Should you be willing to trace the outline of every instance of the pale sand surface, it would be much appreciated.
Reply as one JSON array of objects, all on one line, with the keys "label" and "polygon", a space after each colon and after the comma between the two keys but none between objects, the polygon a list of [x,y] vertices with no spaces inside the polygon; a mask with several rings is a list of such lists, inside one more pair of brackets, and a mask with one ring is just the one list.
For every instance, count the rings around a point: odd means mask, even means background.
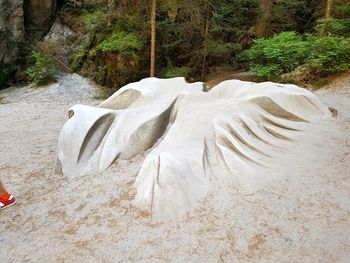
[{"label": "pale sand surface", "polygon": [[96,105],[100,102],[91,98],[97,95],[87,81],[75,75],[68,75],[61,78],[59,83],[46,88],[34,89],[27,87],[5,90],[0,93],[9,103],[0,105],[0,178],[19,200],[16,206],[0,212],[0,262],[251,262],[350,262],[350,82],[338,82],[330,88],[321,90],[316,93],[326,105],[334,107],[338,110],[338,118],[331,121],[310,125],[301,140],[290,144],[283,155],[272,161],[275,168],[261,170],[262,181],[270,181],[263,187],[249,194],[239,195],[238,186],[223,183],[214,183],[209,195],[186,216],[158,223],[152,216],[133,207],[131,202],[135,194],[133,183],[146,152],[139,155],[129,161],[119,161],[103,175],[94,174],[70,179],[54,174],[54,162],[59,131],[66,120],[68,108],[78,103]]}]

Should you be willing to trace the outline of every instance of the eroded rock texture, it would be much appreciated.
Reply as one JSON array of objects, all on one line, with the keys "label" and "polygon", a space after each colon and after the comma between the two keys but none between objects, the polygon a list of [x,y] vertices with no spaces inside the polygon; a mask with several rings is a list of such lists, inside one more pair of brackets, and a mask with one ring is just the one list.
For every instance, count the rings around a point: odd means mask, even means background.
[{"label": "eroded rock texture", "polygon": [[24,26],[30,31],[39,31],[43,33],[47,33],[52,25],[57,7],[57,0],[50,0],[52,1],[42,0],[0,0],[0,64],[11,64],[16,63],[20,50],[21,44],[24,39]]},{"label": "eroded rock texture", "polygon": [[264,179],[257,176],[260,167],[272,167],[274,158],[281,147],[285,147],[285,143],[298,143],[298,136],[302,136],[304,127],[310,122],[331,117],[328,109],[310,92],[293,85],[283,85],[270,82],[256,83],[233,80],[223,82],[208,92],[202,92],[203,83],[187,84],[183,78],[177,78],[165,80],[151,78],[127,85],[101,104],[98,108],[80,105],[74,106],[69,112],[70,118],[64,126],[59,137],[58,158],[64,175],[73,176],[96,170],[105,171],[117,158],[129,159],[154,145],[157,140],[161,138],[161,142],[147,155],[135,183],[137,193],[134,203],[140,208],[149,210],[152,214],[161,216],[182,213],[192,207],[194,202],[205,197],[212,183],[223,178],[233,178],[238,185],[246,188]]},{"label": "eroded rock texture", "polygon": [[27,39],[31,42],[47,33],[52,25],[57,7],[57,0],[0,0],[0,89],[6,87],[8,81],[12,78],[18,67],[18,63],[21,55],[24,40]]},{"label": "eroded rock texture", "polygon": [[32,32],[40,33],[42,35],[48,33],[54,21],[56,9],[57,9],[57,0],[24,0],[24,14],[26,29],[29,33]]},{"label": "eroded rock texture", "polygon": [[20,48],[20,44],[24,39],[24,29],[23,6],[23,0],[10,0],[12,1],[4,0],[0,0],[0,65],[10,65],[16,62],[19,54]]}]

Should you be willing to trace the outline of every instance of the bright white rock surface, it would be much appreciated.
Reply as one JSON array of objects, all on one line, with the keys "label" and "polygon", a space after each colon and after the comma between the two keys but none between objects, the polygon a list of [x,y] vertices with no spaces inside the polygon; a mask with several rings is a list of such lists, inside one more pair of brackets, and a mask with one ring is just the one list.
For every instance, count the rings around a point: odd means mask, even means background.
[{"label": "bright white rock surface", "polygon": [[268,174],[269,169],[273,169],[283,149],[297,145],[306,132],[308,125],[330,118],[330,111],[311,92],[293,85],[285,85],[269,82],[257,83],[235,80],[225,81],[216,86],[208,92],[203,92],[203,83],[199,82],[190,84],[183,78],[165,79],[149,78],[125,86],[97,107],[78,105],[71,108],[69,112],[70,118],[63,127],[59,137],[58,158],[63,174],[72,177],[90,172],[103,172],[117,159],[128,160],[153,146],[153,150],[146,156],[135,182],[137,193],[133,204],[159,218],[182,214],[192,208],[195,202],[204,198],[213,184],[225,182],[236,186],[241,193],[251,194],[260,187],[273,179]]},{"label": "bright white rock surface", "polygon": [[206,197],[195,204],[187,214],[159,222],[148,213],[137,208],[133,205],[136,194],[135,181],[146,156],[161,143],[164,136],[157,141],[153,147],[128,160],[117,159],[107,170],[99,174],[97,165],[91,160],[100,156],[97,151],[84,168],[97,170],[80,176],[71,177],[54,174],[53,167],[57,149],[57,138],[67,118],[67,109],[78,103],[91,106],[99,105],[101,101],[94,84],[75,74],[61,76],[58,82],[43,88],[15,87],[0,91],[0,96],[4,97],[5,104],[0,104],[0,132],[1,136],[0,179],[17,200],[16,206],[0,211],[0,253],[2,262],[228,262],[250,263],[255,262],[341,262],[348,263],[350,256],[350,94],[349,78],[333,80],[332,85],[314,92],[323,103],[338,110],[338,118],[319,120],[315,118],[307,123],[302,123],[302,132],[292,133],[298,137],[293,141],[277,140],[273,158],[267,159],[269,167],[257,166],[258,190],[242,192],[242,187],[227,177],[217,174],[210,183]]}]

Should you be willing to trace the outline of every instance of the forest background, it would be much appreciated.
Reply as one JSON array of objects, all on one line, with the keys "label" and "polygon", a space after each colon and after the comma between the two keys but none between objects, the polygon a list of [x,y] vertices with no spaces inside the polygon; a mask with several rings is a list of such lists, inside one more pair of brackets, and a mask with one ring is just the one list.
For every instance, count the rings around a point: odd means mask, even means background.
[{"label": "forest background", "polygon": [[183,76],[190,81],[200,80],[205,81],[225,72],[234,72],[238,70],[248,70],[255,73],[258,81],[269,80],[307,85],[317,88],[325,84],[331,75],[350,70],[350,0],[215,0],[104,0],[67,0],[61,3],[56,20],[70,31],[67,38],[59,44],[44,40],[42,32],[34,27],[28,27],[23,58],[16,74],[18,81],[32,81],[41,86],[55,80],[59,71],[69,71],[76,72],[114,91],[128,83],[151,75],[164,78]]}]

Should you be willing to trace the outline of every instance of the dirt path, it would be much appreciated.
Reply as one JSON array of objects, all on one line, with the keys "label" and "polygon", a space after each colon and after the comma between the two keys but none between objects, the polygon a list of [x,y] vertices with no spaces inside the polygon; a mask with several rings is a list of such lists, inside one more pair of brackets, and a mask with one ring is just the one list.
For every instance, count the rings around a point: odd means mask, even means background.
[{"label": "dirt path", "polygon": [[129,161],[119,161],[103,175],[94,174],[70,179],[54,174],[53,169],[58,134],[67,117],[67,109],[77,103],[95,105],[99,102],[90,98],[96,96],[93,88],[87,81],[75,75],[68,75],[61,78],[59,83],[43,89],[22,88],[5,90],[0,93],[9,103],[0,106],[0,178],[18,198],[17,206],[0,212],[0,248],[1,262],[303,262],[348,262],[350,255],[350,86],[342,81],[332,88],[317,92],[322,101],[338,109],[338,118],[323,124],[317,129],[311,125],[305,140],[291,146],[280,159],[274,170],[262,170],[262,176],[272,176],[274,182],[249,195],[238,195],[235,186],[216,184],[207,198],[185,217],[162,223],[153,222],[149,214],[137,210],[130,205],[136,190],[132,186],[145,153],[143,153]]}]

